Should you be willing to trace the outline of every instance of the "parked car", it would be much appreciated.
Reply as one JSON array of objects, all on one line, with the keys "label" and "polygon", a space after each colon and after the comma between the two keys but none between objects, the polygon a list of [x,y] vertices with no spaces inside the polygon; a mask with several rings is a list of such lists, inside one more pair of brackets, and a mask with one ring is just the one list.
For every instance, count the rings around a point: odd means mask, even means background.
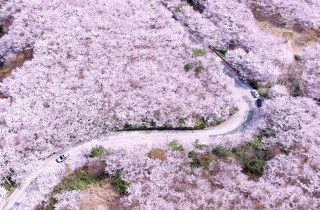
[{"label": "parked car", "polygon": [[69,154],[67,153],[60,155],[56,160],[57,163],[60,163],[67,159],[69,156]]},{"label": "parked car", "polygon": [[260,96],[257,90],[253,89],[252,91],[251,89],[251,93],[255,98],[259,98]]},{"label": "parked car", "polygon": [[257,107],[261,107],[262,106],[262,102],[263,102],[261,98],[258,98],[256,101],[256,103]]},{"label": "parked car", "polygon": [[248,83],[247,78],[243,77],[238,78],[240,79],[240,81],[244,82],[242,83],[247,83],[247,81]]}]

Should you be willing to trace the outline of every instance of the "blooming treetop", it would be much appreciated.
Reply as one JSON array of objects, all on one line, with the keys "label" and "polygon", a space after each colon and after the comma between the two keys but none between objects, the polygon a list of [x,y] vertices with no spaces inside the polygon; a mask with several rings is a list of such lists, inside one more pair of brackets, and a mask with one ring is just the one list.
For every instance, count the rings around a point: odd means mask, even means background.
[{"label": "blooming treetop", "polygon": [[3,9],[2,18],[13,15],[14,19],[9,32],[0,39],[0,55],[7,56],[9,52],[18,52],[27,47],[33,47],[33,59],[24,63],[22,67],[13,71],[12,75],[4,80],[0,88],[11,99],[1,99],[1,119],[0,132],[1,156],[10,166],[18,170],[27,170],[25,160],[35,160],[48,155],[57,148],[62,148],[107,133],[110,129],[123,127],[125,123],[137,125],[154,122],[158,126],[194,126],[200,118],[209,124],[215,120],[229,118],[229,112],[234,105],[228,86],[233,81],[223,74],[221,65],[212,59],[213,55],[208,52],[201,56],[194,55],[193,50],[202,47],[192,43],[183,27],[171,18],[171,14],[156,0],[149,1],[131,0],[106,2],[102,0],[89,1],[79,0],[57,0],[53,1],[43,0],[39,1],[21,1],[17,4],[10,0]]}]

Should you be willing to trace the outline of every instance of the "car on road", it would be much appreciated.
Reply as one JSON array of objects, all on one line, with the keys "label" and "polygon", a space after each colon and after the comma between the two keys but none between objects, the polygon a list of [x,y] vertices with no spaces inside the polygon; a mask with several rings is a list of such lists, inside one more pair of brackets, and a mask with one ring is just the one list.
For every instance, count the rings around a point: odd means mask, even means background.
[{"label": "car on road", "polygon": [[60,163],[66,160],[69,156],[69,154],[67,153],[60,155],[56,160],[57,163]]},{"label": "car on road", "polygon": [[247,83],[247,81],[248,83],[247,78],[243,77],[238,78],[240,79],[240,81],[244,82],[242,83]]},{"label": "car on road", "polygon": [[260,98],[259,97],[256,101],[256,103],[257,107],[261,107],[262,105],[262,99]]},{"label": "car on road", "polygon": [[251,93],[255,98],[259,98],[260,96],[257,90],[253,89],[252,91],[251,89]]}]

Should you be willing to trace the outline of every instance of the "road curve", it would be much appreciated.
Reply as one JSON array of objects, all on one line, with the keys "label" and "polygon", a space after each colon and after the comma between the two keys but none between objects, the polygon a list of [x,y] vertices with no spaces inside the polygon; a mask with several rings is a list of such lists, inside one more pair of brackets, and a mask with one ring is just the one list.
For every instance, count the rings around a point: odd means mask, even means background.
[{"label": "road curve", "polygon": [[[239,111],[219,126],[202,130],[186,131],[176,131],[172,130],[168,131],[125,131],[112,133],[108,136],[99,138],[83,144],[78,145],[64,151],[69,153],[72,162],[72,157],[75,157],[80,154],[84,149],[88,149],[96,145],[101,145],[107,147],[125,147],[137,145],[152,145],[153,142],[157,142],[176,139],[183,143],[193,143],[197,138],[202,144],[210,143],[210,136],[226,134],[241,131],[244,127],[248,126],[249,121],[252,119],[252,114],[256,110],[253,98],[250,93],[250,86],[239,81],[236,74],[228,66],[224,66],[225,73],[235,80],[235,84],[231,87]],[[25,180],[7,199],[5,203],[0,204],[0,209],[7,210],[18,209],[14,205],[20,202],[18,201],[27,197],[27,189],[32,182],[34,180],[43,173],[49,170],[55,170],[55,167],[60,167],[55,161],[55,157],[50,157],[40,162],[38,167],[33,170],[33,173],[28,176]]]}]

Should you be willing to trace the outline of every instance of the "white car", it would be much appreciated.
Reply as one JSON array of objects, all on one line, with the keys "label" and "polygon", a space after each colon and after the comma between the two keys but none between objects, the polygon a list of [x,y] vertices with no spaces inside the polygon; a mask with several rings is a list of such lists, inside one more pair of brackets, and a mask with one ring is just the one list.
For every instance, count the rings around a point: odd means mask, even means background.
[{"label": "white car", "polygon": [[67,153],[60,155],[56,160],[57,163],[60,163],[67,159],[69,156],[69,154]]},{"label": "white car", "polygon": [[251,89],[251,93],[255,98],[259,98],[260,96],[257,90],[253,89],[252,91]]}]

